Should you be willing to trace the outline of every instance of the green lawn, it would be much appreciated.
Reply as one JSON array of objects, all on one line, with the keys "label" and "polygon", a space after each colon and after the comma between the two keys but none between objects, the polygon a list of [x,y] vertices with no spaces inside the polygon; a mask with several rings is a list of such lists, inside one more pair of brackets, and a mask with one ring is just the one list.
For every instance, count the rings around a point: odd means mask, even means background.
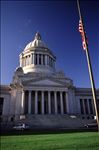
[{"label": "green lawn", "polygon": [[26,135],[8,136],[1,136],[1,150],[99,150],[99,133],[95,132],[85,132],[81,133],[73,133],[55,134],[51,134],[33,135]]}]

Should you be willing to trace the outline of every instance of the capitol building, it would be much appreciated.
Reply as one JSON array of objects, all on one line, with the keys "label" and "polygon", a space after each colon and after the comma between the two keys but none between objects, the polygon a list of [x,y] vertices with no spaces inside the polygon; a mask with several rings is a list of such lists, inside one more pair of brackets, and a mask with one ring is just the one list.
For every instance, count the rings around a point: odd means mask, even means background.
[{"label": "capitol building", "polygon": [[[29,124],[40,126],[60,126],[69,127],[76,126],[74,127],[82,126],[86,123],[92,121],[94,118],[95,114],[93,102],[91,88],[77,88],[73,83],[72,79],[66,77],[63,71],[57,71],[55,66],[56,58],[52,50],[48,48],[46,44],[42,40],[41,34],[37,32],[35,36],[33,41],[26,45],[26,46],[22,52],[19,57],[20,66],[15,69],[11,85],[1,85],[0,106],[0,117],[2,122],[16,122],[14,123],[22,122],[26,122]],[[99,102],[99,89],[97,89],[97,97]]]}]

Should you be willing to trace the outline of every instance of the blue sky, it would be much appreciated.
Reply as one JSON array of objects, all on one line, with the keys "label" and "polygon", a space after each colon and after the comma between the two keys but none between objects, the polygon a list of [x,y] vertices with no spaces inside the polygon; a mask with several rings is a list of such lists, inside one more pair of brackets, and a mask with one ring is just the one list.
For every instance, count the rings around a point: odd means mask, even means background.
[{"label": "blue sky", "polygon": [[[15,69],[19,64],[19,55],[24,49],[27,44],[34,39],[36,31],[38,31],[41,33],[43,41],[47,44],[49,48],[53,51],[57,58],[56,67],[59,70],[63,70],[68,78],[69,77],[74,80],[74,85],[78,87],[90,87],[90,81],[89,77],[87,64],[85,52],[82,48],[81,37],[78,31],[79,18],[78,13],[76,1],[72,0],[70,1],[64,0],[66,1],[1,1],[1,84],[10,84],[12,81],[12,77]],[[81,10],[83,15],[84,23],[87,34],[89,46],[90,55],[92,64],[93,71],[96,87],[99,88],[99,1],[95,0],[86,1],[81,1],[80,6],[81,4]]]}]

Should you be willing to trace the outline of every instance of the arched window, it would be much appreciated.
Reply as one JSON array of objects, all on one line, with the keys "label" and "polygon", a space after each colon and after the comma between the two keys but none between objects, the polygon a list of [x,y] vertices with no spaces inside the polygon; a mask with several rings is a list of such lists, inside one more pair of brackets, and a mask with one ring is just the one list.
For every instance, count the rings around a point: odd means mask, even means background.
[{"label": "arched window", "polygon": [[45,55],[43,55],[43,65],[45,65]]},{"label": "arched window", "polygon": [[41,65],[41,54],[39,54],[39,65]]},{"label": "arched window", "polygon": [[37,65],[37,53],[35,56],[35,65]]},{"label": "arched window", "polygon": [[28,63],[28,59],[26,55],[26,66]]},{"label": "arched window", "polygon": [[2,115],[3,109],[4,98],[0,97],[0,117]]}]

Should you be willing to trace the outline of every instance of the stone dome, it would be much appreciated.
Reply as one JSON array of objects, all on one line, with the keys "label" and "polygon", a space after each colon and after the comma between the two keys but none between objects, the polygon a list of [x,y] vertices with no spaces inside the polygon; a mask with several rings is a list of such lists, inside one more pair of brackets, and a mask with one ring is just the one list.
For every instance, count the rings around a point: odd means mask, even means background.
[{"label": "stone dome", "polygon": [[55,72],[55,66],[56,58],[53,53],[46,45],[41,39],[41,35],[37,32],[33,41],[28,44],[20,55],[19,58],[20,56],[20,67],[22,67],[24,73],[34,72],[39,73],[51,73]]},{"label": "stone dome", "polygon": [[39,47],[43,48],[47,48],[47,45],[41,40],[41,36],[39,32],[37,32],[35,36],[34,40],[27,44],[24,50],[25,51],[30,50],[28,49]]}]

